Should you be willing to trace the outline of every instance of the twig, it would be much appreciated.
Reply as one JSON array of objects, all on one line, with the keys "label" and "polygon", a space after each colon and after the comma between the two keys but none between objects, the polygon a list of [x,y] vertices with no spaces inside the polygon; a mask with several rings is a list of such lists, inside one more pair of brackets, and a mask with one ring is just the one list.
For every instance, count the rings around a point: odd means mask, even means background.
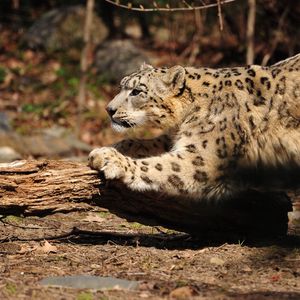
[{"label": "twig", "polygon": [[221,0],[217,0],[218,14],[219,21],[220,31],[223,31],[223,24],[222,13],[221,4]]},{"label": "twig", "polygon": [[255,27],[256,7],[256,0],[248,0],[248,4],[249,8],[247,23],[247,49],[246,60],[246,64],[250,65],[253,64],[254,60],[254,35]]},{"label": "twig", "polygon": [[184,0],[182,0],[183,4],[187,6],[185,7],[191,8],[192,6]]},{"label": "twig", "polygon": [[167,6],[169,7],[159,7],[157,6],[153,8],[135,7],[131,5],[126,5],[115,2],[117,1],[109,0],[104,0],[107,2],[113,5],[117,6],[121,8],[128,9],[133,11],[146,12],[152,12],[163,11],[167,12],[182,11],[186,11],[201,10],[210,8],[229,3],[237,1],[235,0],[225,0],[223,1],[217,0],[217,3],[208,4],[200,6],[179,7],[174,7],[174,8]]},{"label": "twig", "polygon": [[275,35],[274,39],[272,39],[270,50],[263,58],[261,65],[263,66],[267,65],[267,64],[269,60],[272,56],[277,46],[280,41],[280,33],[284,24],[284,22],[289,11],[290,7],[289,4],[285,9],[280,17],[278,22],[278,26],[276,30],[275,31]]},{"label": "twig", "polygon": [[153,234],[152,236],[148,234],[134,233],[122,232],[103,230],[105,231],[97,231],[83,230],[77,227],[73,227],[72,229],[67,232],[55,235],[34,238],[20,238],[16,236],[5,237],[5,238],[0,240],[0,242],[4,242],[9,239],[11,241],[24,241],[22,242],[31,241],[56,240],[59,240],[69,238],[73,236],[77,237],[81,235],[85,235],[91,237],[97,237],[102,238],[100,237],[113,238],[142,238],[146,237],[147,238],[151,237],[157,240],[162,241],[171,241],[182,240],[191,236],[185,233],[171,234]]}]

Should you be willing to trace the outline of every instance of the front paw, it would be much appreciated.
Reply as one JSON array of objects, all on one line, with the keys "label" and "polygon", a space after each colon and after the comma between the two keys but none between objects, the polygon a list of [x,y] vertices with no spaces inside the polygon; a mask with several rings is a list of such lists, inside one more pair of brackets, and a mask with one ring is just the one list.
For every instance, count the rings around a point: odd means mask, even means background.
[{"label": "front paw", "polygon": [[104,175],[106,179],[119,179],[125,176],[125,171],[123,167],[122,160],[122,155],[113,148],[109,147],[103,147],[101,148],[97,148],[92,151],[89,155],[88,162],[89,160],[89,166],[93,169],[103,172]]}]

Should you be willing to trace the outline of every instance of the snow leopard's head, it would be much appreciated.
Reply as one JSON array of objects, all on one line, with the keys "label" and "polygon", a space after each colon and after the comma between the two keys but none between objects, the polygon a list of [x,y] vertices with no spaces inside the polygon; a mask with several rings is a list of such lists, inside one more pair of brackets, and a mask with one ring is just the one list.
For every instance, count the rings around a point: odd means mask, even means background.
[{"label": "snow leopard's head", "polygon": [[169,68],[155,68],[149,65],[143,64],[139,71],[127,76],[121,80],[121,90],[109,104],[106,109],[111,119],[113,128],[118,131],[122,131],[128,128],[139,126],[152,126],[164,129],[174,126],[177,122],[182,110],[183,103],[181,103],[180,98],[185,88],[185,69],[180,66],[176,66]]}]

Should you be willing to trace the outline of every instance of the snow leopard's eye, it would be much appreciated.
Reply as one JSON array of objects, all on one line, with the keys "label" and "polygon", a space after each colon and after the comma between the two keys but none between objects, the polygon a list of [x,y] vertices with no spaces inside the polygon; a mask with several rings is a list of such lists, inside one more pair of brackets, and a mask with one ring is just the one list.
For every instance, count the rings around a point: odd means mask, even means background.
[{"label": "snow leopard's eye", "polygon": [[138,95],[143,91],[138,89],[133,89],[129,95],[132,96],[136,96]]}]

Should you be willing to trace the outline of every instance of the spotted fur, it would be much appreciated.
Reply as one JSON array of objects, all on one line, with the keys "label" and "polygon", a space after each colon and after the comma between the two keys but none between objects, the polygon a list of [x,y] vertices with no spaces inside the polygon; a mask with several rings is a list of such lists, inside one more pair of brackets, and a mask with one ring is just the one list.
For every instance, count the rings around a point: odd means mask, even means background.
[{"label": "spotted fur", "polygon": [[156,68],[146,65],[142,66],[141,70],[126,77],[121,82],[121,91],[108,105],[112,126],[119,131],[138,126],[152,126],[164,130],[164,135],[151,140],[125,140],[112,147],[106,147],[93,150],[89,157],[91,167],[103,172],[107,179],[119,179],[131,189],[141,191],[150,190],[163,192],[171,195],[188,196],[195,199],[214,198],[225,198],[249,188],[280,189],[296,185],[300,178],[300,54],[269,67],[255,65],[244,67],[216,69],[175,66],[171,68]]}]

